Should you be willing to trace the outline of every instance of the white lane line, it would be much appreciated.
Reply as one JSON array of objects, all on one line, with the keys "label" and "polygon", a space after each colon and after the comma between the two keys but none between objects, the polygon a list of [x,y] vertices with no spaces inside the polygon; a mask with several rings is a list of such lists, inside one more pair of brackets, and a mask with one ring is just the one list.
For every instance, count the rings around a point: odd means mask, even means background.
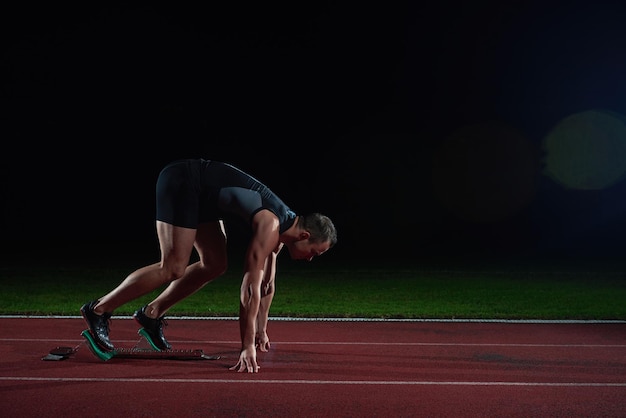
[{"label": "white lane line", "polygon": [[[536,343],[532,344],[528,343],[450,343],[428,342],[337,342],[315,341],[272,341],[272,345],[276,347],[279,345],[321,345],[354,346],[441,346],[464,347],[542,347],[565,348],[626,348],[626,345],[618,344],[540,344]],[[35,339],[15,338],[0,338],[0,342],[49,342],[53,343],[66,342],[80,342],[80,339],[45,339],[39,338]],[[191,341],[179,340],[174,341],[179,344],[206,344],[235,345],[240,344],[240,341],[230,340],[195,340]],[[138,340],[117,340],[118,343],[136,343]]]},{"label": "white lane line", "polygon": [[436,342],[430,343],[419,343],[421,342],[409,343],[357,342],[272,342],[273,345],[283,344],[286,345],[362,345],[369,346],[373,345],[388,346],[460,346],[485,346],[508,347],[535,347],[582,348],[588,347],[591,348],[626,348],[626,345],[585,344],[538,344],[516,343],[440,343]]},{"label": "white lane line", "polygon": [[562,387],[626,387],[626,382],[536,382],[470,381],[377,381],[343,380],[336,381],[328,380],[273,380],[259,379],[252,380],[230,379],[182,379],[128,378],[96,378],[92,377],[78,378],[58,378],[6,376],[0,376],[0,381],[35,381],[58,382],[113,382],[117,383],[124,382],[133,383],[137,382],[156,383],[217,383],[272,384],[299,384],[322,385],[422,385],[427,386],[431,385],[444,386],[525,386]]},{"label": "white lane line", "polygon": [[[315,322],[426,322],[455,323],[500,323],[523,324],[626,324],[626,320],[605,320],[601,319],[579,320],[561,320],[557,319],[553,320],[531,319],[501,319],[445,318],[363,318],[303,317],[270,317],[268,321],[292,321]],[[83,319],[78,315],[0,315],[0,319]],[[237,321],[239,317],[216,317],[194,316],[169,316],[166,320],[206,320],[229,321]],[[132,319],[132,316],[118,315],[120,316],[113,316],[112,319]]]}]

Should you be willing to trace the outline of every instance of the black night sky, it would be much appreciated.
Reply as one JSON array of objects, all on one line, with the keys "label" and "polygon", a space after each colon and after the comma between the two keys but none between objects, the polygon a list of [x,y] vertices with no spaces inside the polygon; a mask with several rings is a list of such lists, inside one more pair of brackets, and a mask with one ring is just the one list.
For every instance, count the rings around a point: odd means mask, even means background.
[{"label": "black night sky", "polygon": [[386,258],[471,257],[484,260],[506,257],[620,257],[626,249],[626,4],[615,1],[481,1],[469,2],[202,2],[208,5],[98,6],[2,5],[2,223],[4,255],[21,251],[35,258],[72,246],[108,259],[130,248],[157,248],[154,226],[154,185],[161,166],[177,158],[200,157],[231,162],[263,181],[298,213],[318,211],[333,217],[340,233],[333,257]]}]

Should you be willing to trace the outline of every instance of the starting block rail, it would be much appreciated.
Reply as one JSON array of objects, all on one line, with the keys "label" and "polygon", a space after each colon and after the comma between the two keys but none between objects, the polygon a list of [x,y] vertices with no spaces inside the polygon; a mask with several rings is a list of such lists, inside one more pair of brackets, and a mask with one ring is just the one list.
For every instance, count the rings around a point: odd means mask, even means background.
[{"label": "starting block rail", "polygon": [[220,356],[211,356],[207,355],[200,349],[182,349],[159,350],[146,335],[143,328],[137,332],[150,343],[151,348],[141,348],[137,347],[129,348],[119,348],[109,351],[101,349],[95,341],[89,330],[84,330],[81,334],[85,339],[90,350],[94,355],[104,361],[107,361],[113,358],[157,359],[184,360],[215,360],[220,358]]}]

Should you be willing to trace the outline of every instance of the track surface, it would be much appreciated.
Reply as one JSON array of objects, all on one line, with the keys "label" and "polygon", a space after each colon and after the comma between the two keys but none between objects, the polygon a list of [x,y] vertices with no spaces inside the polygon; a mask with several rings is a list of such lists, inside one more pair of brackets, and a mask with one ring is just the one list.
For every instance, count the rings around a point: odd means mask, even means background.
[{"label": "track surface", "polygon": [[[258,353],[262,371],[257,374],[238,373],[227,369],[238,361],[238,322],[231,320],[170,320],[166,332],[175,349],[201,349],[208,355],[220,355],[220,360],[170,360],[114,359],[104,362],[93,356],[80,334],[86,326],[81,318],[50,318],[36,319],[0,318],[0,412],[8,417],[326,417],[626,417],[626,324],[539,324],[451,322],[356,322],[271,320],[268,331],[273,344],[269,353]],[[131,318],[113,318],[110,337],[117,346],[133,346],[139,341],[136,324]],[[79,350],[68,359],[60,361],[41,361],[56,346],[75,346]]]}]

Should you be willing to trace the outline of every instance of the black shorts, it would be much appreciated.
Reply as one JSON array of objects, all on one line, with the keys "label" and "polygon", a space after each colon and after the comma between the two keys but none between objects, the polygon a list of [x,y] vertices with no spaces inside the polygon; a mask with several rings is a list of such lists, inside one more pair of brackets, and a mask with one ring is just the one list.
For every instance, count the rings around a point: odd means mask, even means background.
[{"label": "black shorts", "polygon": [[195,160],[183,160],[170,163],[160,172],[156,185],[156,220],[177,226],[195,229],[201,223],[216,221],[220,219],[215,208],[215,202],[211,203],[210,194],[203,192],[200,186],[200,162]]}]

